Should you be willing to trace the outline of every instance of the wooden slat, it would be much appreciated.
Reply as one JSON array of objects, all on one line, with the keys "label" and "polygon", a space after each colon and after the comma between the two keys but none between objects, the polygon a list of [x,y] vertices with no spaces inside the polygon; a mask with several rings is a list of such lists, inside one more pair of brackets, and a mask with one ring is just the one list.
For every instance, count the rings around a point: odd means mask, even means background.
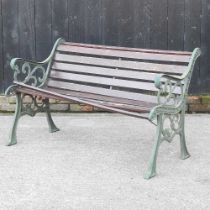
[{"label": "wooden slat", "polygon": [[[57,90],[48,88],[47,89],[43,89],[43,91],[33,90],[30,89],[25,87],[21,87],[16,90],[26,94],[30,94],[35,96],[39,96],[43,99],[44,98],[49,98],[49,97],[53,99],[60,100],[66,99],[66,97],[74,97],[74,99],[78,98],[79,99],[84,100],[86,103],[91,102],[95,104],[102,105],[107,107],[111,107],[116,108],[123,110],[139,112],[148,112],[156,105],[148,104],[149,105],[141,104],[137,105],[134,103],[135,104],[129,103],[120,103],[119,101],[115,102],[117,98],[112,98],[114,99],[116,99],[112,101],[111,99],[110,101],[102,100],[96,99],[98,100],[93,99],[89,99],[86,97],[78,97],[78,93],[77,95],[75,91],[74,94],[64,94],[65,91],[61,91],[61,93]],[[60,95],[61,96],[54,95],[54,93],[56,94],[60,94]],[[48,91],[48,93],[44,92],[47,91]],[[65,98],[62,97],[64,96]]]},{"label": "wooden slat", "polygon": [[19,48],[21,49],[20,52],[20,57],[27,59],[31,59],[29,60],[35,59],[35,37],[36,39],[35,32],[35,28],[34,11],[35,13],[34,6],[34,0],[20,0],[22,1],[18,1],[18,22],[19,30],[18,28],[19,36]]},{"label": "wooden slat", "polygon": [[[71,81],[73,82],[71,83],[78,82],[87,83],[103,85],[109,86],[126,88],[131,89],[146,90],[155,92],[159,90],[154,86],[154,83],[138,81],[133,81],[118,79],[113,78],[109,78],[93,76],[76,74],[70,73],[65,72],[51,71],[50,78],[53,78],[54,80],[59,79],[65,80],[70,82]],[[175,93],[179,94],[181,93],[177,90],[175,90]]]},{"label": "wooden slat", "polygon": [[157,103],[157,96],[147,95],[139,93],[135,93],[126,91],[122,91],[118,90],[108,89],[97,87],[91,87],[91,86],[75,84],[67,82],[61,81],[57,81],[49,80],[47,86],[51,88],[60,88],[68,90],[76,91],[80,92],[96,94],[107,96],[116,97],[121,98],[134,100],[138,101],[142,101],[150,103]]},{"label": "wooden slat", "polygon": [[[18,21],[18,0],[5,0],[1,2],[2,4],[2,21],[3,27],[1,32],[3,37],[2,36],[3,45],[0,53],[3,53],[3,63],[4,69],[3,76],[3,80],[2,80],[5,87],[9,86],[13,80],[13,71],[11,71],[10,64],[11,59],[15,57],[19,57],[19,34],[17,28],[18,30],[19,25],[17,19]],[[3,69],[0,70],[1,72]]]},{"label": "wooden slat", "polygon": [[50,91],[66,95],[70,95],[76,97],[84,99],[93,100],[103,101],[107,102],[123,104],[132,105],[143,107],[147,107],[151,108],[158,104],[157,103],[153,103],[149,102],[140,101],[129,99],[122,98],[118,97],[107,96],[98,94],[94,94],[85,92],[86,93],[82,92],[74,91],[62,89],[60,88],[53,88],[45,87],[45,89]]},{"label": "wooden slat", "polygon": [[0,0],[0,33],[1,31],[0,36],[0,70],[1,68],[0,73],[0,93],[3,93],[4,91],[4,87],[3,83],[4,79],[3,76],[4,78],[3,58],[3,32],[2,34],[3,28],[3,19],[2,10],[3,12],[2,7],[2,0]]},{"label": "wooden slat", "polygon": [[178,50],[182,50],[184,49],[185,31],[184,13],[185,11],[185,1],[181,0],[175,0],[177,1],[172,0],[168,0],[168,49]]},{"label": "wooden slat", "polygon": [[[167,19],[168,15],[167,12],[168,12],[167,8],[168,0],[154,0],[150,2],[152,2],[151,11],[151,19],[152,17],[151,25],[151,32],[152,36],[150,38],[151,41],[150,46],[153,49],[167,49],[167,31],[168,25]],[[174,56],[180,58],[181,55],[176,55]],[[186,55],[182,57],[186,57],[188,61],[189,60],[189,56],[188,59]]]},{"label": "wooden slat", "polygon": [[130,116],[146,119],[148,119],[148,117],[144,115],[141,115],[140,113],[128,111],[123,109],[106,106],[105,105],[90,101],[77,98],[76,97],[63,95],[53,92],[28,85],[24,84],[25,83],[13,82],[19,86],[16,90],[18,92],[23,92],[31,94],[34,92],[34,95],[40,95],[38,96],[47,95],[49,99],[50,98],[59,98],[62,100],[75,101],[79,103],[82,103],[91,105],[108,111],[115,112],[116,112]]},{"label": "wooden slat", "polygon": [[52,67],[53,70],[59,70],[73,72],[77,73],[90,74],[107,76],[125,78],[137,79],[141,80],[154,81],[154,79],[157,74],[153,73],[143,72],[133,71],[116,69],[112,68],[107,68],[91,66],[79,65],[63,63],[54,62],[53,66]]},{"label": "wooden slat", "polygon": [[68,5],[68,1],[66,0],[62,0],[56,1],[58,0],[52,0],[52,41],[55,42],[57,38],[62,37],[65,39],[68,39]]},{"label": "wooden slat", "polygon": [[104,101],[88,100],[91,102],[95,103],[109,107],[119,108],[119,109],[131,111],[138,112],[149,112],[151,109],[152,108],[140,106],[136,106],[131,104],[125,104],[115,103]]},{"label": "wooden slat", "polygon": [[186,69],[187,71],[187,66],[170,65],[141,62],[130,61],[118,60],[110,59],[98,58],[88,57],[76,55],[69,55],[56,53],[55,57],[55,61],[64,62],[69,62],[76,63],[93,65],[98,66],[121,68],[133,69],[141,71],[149,71],[158,72],[173,73],[182,74]]},{"label": "wooden slat", "polygon": [[58,51],[65,52],[77,53],[90,55],[105,56],[121,58],[137,59],[144,60],[154,61],[173,62],[179,62],[188,63],[190,59],[190,56],[188,55],[181,55],[161,54],[152,53],[140,52],[132,52],[116,50],[104,49],[98,49],[85,47],[75,46],[61,45],[58,47]]},{"label": "wooden slat", "polygon": [[150,49],[136,48],[120,47],[114,46],[98,45],[88,44],[80,43],[66,42],[64,43],[65,45],[76,46],[91,47],[95,49],[104,49],[119,50],[123,51],[140,52],[157,53],[163,54],[167,54],[184,55],[191,55],[192,53],[193,52],[185,51],[181,51],[165,50]]}]

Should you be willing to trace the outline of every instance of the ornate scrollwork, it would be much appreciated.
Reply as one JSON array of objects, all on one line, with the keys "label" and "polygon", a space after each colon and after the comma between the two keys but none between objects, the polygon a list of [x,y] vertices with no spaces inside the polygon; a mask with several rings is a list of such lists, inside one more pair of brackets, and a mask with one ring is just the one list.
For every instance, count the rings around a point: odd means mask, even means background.
[{"label": "ornate scrollwork", "polygon": [[169,114],[163,114],[162,117],[162,126],[161,137],[161,141],[165,141],[163,140],[170,142],[173,140],[174,136],[181,133],[182,131],[182,122],[181,113],[177,113],[179,114],[167,115]]},{"label": "ornate scrollwork", "polygon": [[[47,111],[45,110],[48,108],[48,104],[46,100],[44,98],[43,100],[40,98],[36,96],[34,96],[27,94],[23,94],[22,97],[21,114],[22,115],[27,115],[34,116],[39,112]],[[26,103],[23,102],[26,101]]]},{"label": "ornate scrollwork", "polygon": [[13,67],[12,67],[14,71],[14,81],[20,81],[26,84],[28,84],[34,86],[38,86],[43,83],[45,79],[46,69],[46,65],[44,64],[36,64],[32,62],[28,62],[21,59],[19,59],[15,61]]},{"label": "ornate scrollwork", "polygon": [[157,77],[155,83],[156,86],[159,90],[157,96],[158,104],[161,105],[166,105],[175,106],[179,105],[180,101],[182,101],[184,97],[184,87],[183,82],[182,80],[167,78],[169,77],[165,75],[161,75]]}]

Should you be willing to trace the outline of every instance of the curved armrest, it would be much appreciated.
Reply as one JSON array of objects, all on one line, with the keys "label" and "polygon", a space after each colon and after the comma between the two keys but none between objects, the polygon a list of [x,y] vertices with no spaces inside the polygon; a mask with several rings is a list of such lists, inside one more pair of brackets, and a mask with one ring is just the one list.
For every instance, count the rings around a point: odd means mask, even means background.
[{"label": "curved armrest", "polygon": [[55,43],[53,48],[48,58],[41,62],[38,62],[20,58],[15,58],[11,60],[10,65],[12,69],[14,72],[14,81],[21,82],[25,84],[31,85],[33,86],[40,87],[44,85],[47,79],[49,74],[52,61],[55,51],[58,45],[64,41],[60,37]]},{"label": "curved armrest", "polygon": [[170,80],[172,82],[179,82],[183,80],[184,79],[179,76],[173,76],[165,74],[159,74],[155,76],[155,80],[154,81],[156,88],[161,89],[162,83],[163,85],[164,80]]},{"label": "curved armrest", "polygon": [[184,100],[186,88],[185,87],[186,81],[179,76],[172,76],[164,74],[160,74],[155,77],[155,85],[158,90],[159,88],[157,96],[158,98],[158,104],[164,106],[162,105],[170,106],[174,106],[174,107],[178,105]]},{"label": "curved armrest", "polygon": [[14,58],[13,60],[12,58],[10,65],[12,69],[14,72],[14,81],[16,81],[21,82],[25,84],[29,84],[33,86],[39,86],[43,83],[45,82],[46,76],[45,77],[47,67],[49,62],[39,62],[31,61],[20,58]]}]

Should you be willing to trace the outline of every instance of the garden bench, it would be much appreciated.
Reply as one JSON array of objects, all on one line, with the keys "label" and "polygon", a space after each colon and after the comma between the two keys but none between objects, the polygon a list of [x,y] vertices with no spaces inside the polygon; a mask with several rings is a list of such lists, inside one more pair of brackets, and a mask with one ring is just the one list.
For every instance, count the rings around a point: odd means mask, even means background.
[{"label": "garden bench", "polygon": [[[184,122],[186,98],[191,77],[195,62],[200,55],[200,49],[196,48],[193,52],[140,49],[76,43],[65,42],[64,40],[58,39],[55,44],[49,57],[42,62],[29,61],[21,58],[14,58],[11,62],[11,67],[14,72],[14,83],[6,90],[6,95],[16,94],[16,109],[14,123],[11,132],[9,145],[13,145],[17,143],[16,138],[16,130],[18,121],[20,117],[27,114],[33,116],[38,112],[46,112],[49,126],[51,133],[59,130],[55,125],[51,116],[49,104],[49,99],[56,99],[76,102],[91,105],[106,110],[148,120],[157,126],[155,141],[148,169],[145,175],[147,179],[155,175],[156,171],[156,162],[158,150],[160,143],[165,140],[171,142],[175,135],[180,135],[181,155],[182,159],[188,158],[189,154],[186,147],[184,129]],[[26,96],[31,99],[25,101]]]}]

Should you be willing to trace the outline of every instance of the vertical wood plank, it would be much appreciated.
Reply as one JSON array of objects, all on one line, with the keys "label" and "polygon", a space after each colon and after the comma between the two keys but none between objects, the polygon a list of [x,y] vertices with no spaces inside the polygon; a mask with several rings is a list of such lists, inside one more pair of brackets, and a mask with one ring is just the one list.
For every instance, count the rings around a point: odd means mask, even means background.
[{"label": "vertical wood plank", "polygon": [[104,41],[106,45],[115,45],[115,46],[119,45],[119,26],[120,12],[119,14],[120,1],[105,0],[104,3],[104,14],[105,18],[104,25]]},{"label": "vertical wood plank", "polygon": [[201,82],[201,91],[204,93],[209,93],[210,89],[210,47],[210,6],[210,2],[207,0],[202,0],[202,12],[201,31],[201,47],[202,51],[201,62],[200,74]]},{"label": "vertical wood plank", "polygon": [[121,0],[120,3],[120,7],[118,8],[120,17],[119,18],[119,38],[118,38],[120,47],[121,46],[128,47],[132,47],[133,45],[133,35],[134,19],[133,8],[135,7],[134,2],[135,4],[134,0],[128,0],[130,1],[125,0]]},{"label": "vertical wood plank", "polygon": [[38,60],[42,60],[46,58],[49,54],[50,51],[52,47],[52,19],[52,4],[51,0],[35,0],[35,21],[36,41],[36,57]]},{"label": "vertical wood plank", "polygon": [[13,57],[19,57],[19,44],[18,23],[18,0],[2,0],[2,7],[3,27],[3,45],[4,45],[3,49],[4,69],[4,79],[3,84],[6,89],[9,86],[13,80],[13,73],[11,69],[10,68],[10,62]]},{"label": "vertical wood plank", "polygon": [[[201,18],[200,20],[201,12],[201,1],[199,0],[185,0],[185,32],[184,49],[188,51],[192,51],[194,48],[202,46],[201,45],[201,35],[200,37],[201,31]],[[189,91],[190,93],[194,93],[199,92],[199,87],[201,82],[200,79],[199,67],[199,63],[198,62],[194,70],[191,82]]]},{"label": "vertical wood plank", "polygon": [[18,15],[19,34],[19,41],[20,53],[20,57],[26,58],[29,59],[35,59],[35,32],[34,13],[34,0],[19,0],[18,3],[19,17]]},{"label": "vertical wood plank", "polygon": [[151,31],[151,48],[158,49],[167,49],[167,38],[168,34],[167,21],[167,0],[152,0],[152,8]]},{"label": "vertical wood plank", "polygon": [[184,0],[175,0],[177,1],[172,0],[168,0],[168,48],[174,50],[183,50],[184,48],[184,10],[185,4]]},{"label": "vertical wood plank", "polygon": [[65,39],[66,40],[68,40],[68,4],[68,0],[52,0],[52,41],[55,42],[56,40],[57,39],[61,37]]},{"label": "vertical wood plank", "polygon": [[84,42],[85,40],[86,35],[85,34],[85,17],[86,19],[85,9],[86,1],[84,0],[68,0],[68,4],[69,26],[69,40],[73,42]]},{"label": "vertical wood plank", "polygon": [[134,26],[133,30],[134,36],[133,40],[134,44],[134,47],[147,48],[151,47],[150,46],[150,32],[151,14],[151,0],[134,0],[133,4],[134,6],[133,10],[134,16]]},{"label": "vertical wood plank", "polygon": [[3,65],[3,35],[2,31],[3,33],[2,20],[3,22],[2,17],[2,0],[0,0],[0,93],[3,93],[4,91],[3,83],[4,79],[3,76],[4,78]]},{"label": "vertical wood plank", "polygon": [[86,0],[85,13],[85,17],[86,15],[85,22],[85,27],[86,35],[85,39],[87,43],[91,43],[96,44],[101,43],[102,39],[101,34],[102,22],[103,14],[101,8],[101,0],[96,1],[94,0],[88,0],[87,2]]}]

